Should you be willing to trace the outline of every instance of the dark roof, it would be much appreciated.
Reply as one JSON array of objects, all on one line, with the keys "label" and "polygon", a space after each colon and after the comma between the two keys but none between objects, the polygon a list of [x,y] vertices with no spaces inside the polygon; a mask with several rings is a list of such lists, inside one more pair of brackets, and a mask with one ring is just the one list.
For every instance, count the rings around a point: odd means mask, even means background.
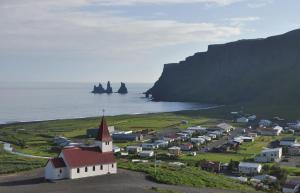
[{"label": "dark roof", "polygon": [[115,163],[116,161],[113,152],[106,152],[102,153],[100,148],[98,147],[77,147],[73,148],[64,148],[62,152],[64,156],[64,159],[68,166],[71,168],[96,165],[105,164]]},{"label": "dark roof", "polygon": [[295,183],[287,182],[289,183],[284,184],[283,187],[286,188],[293,189],[297,186],[299,186],[299,184]]},{"label": "dark roof", "polygon": [[49,160],[51,161],[51,162],[55,168],[61,168],[66,167],[66,165],[63,159],[61,158],[53,158]]},{"label": "dark roof", "polygon": [[295,141],[297,139],[294,137],[286,137],[284,138],[283,138],[279,141]]},{"label": "dark roof", "polygon": [[99,131],[97,136],[96,139],[97,140],[104,142],[112,141],[112,139],[110,135],[106,121],[104,117],[102,117],[101,123],[99,127]]}]

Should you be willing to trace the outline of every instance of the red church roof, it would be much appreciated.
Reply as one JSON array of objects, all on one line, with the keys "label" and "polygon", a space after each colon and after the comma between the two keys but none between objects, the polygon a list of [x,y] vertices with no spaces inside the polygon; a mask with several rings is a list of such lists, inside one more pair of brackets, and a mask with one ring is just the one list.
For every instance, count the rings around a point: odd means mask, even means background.
[{"label": "red church roof", "polygon": [[97,140],[104,142],[112,141],[112,139],[110,135],[106,121],[103,116],[101,122],[101,123],[99,127],[99,131],[97,136],[96,139]]},{"label": "red church roof", "polygon": [[49,160],[51,161],[51,162],[55,168],[61,168],[66,167],[66,165],[63,159],[61,158],[53,158]]},{"label": "red church roof", "polygon": [[64,154],[64,159],[67,164],[70,168],[99,165],[104,164],[108,164],[115,163],[116,161],[113,152],[106,152],[102,153],[100,148],[98,147],[78,147],[74,148],[66,148],[62,150],[63,156]]}]

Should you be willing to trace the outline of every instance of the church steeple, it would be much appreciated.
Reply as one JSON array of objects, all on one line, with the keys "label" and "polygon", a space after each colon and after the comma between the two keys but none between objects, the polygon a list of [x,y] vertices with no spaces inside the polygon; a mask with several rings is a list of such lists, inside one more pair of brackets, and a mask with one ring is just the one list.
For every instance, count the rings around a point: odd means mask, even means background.
[{"label": "church steeple", "polygon": [[99,130],[98,134],[96,138],[96,143],[100,148],[102,152],[111,152],[113,151],[112,138],[110,135],[106,121],[103,114],[100,126],[99,125]]},{"label": "church steeple", "polygon": [[110,135],[106,121],[103,115],[101,122],[100,127],[99,125],[99,130],[98,134],[96,138],[96,140],[104,142],[108,142],[113,140],[112,139]]}]

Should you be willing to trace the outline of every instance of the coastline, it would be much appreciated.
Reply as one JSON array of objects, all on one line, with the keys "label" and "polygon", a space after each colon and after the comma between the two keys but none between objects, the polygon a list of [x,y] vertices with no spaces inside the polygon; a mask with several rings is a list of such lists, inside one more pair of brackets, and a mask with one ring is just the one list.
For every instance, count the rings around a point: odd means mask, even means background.
[{"label": "coastline", "polygon": [[[89,116],[87,117],[75,117],[67,118],[49,119],[41,120],[23,121],[12,121],[6,122],[0,121],[0,127],[2,126],[17,125],[28,124],[46,122],[51,121],[55,121],[72,120],[76,120],[93,119],[99,117],[97,116]],[[157,114],[170,113],[177,113],[189,111],[197,111],[215,109],[220,108],[225,106],[223,105],[213,105],[211,106],[205,107],[197,109],[190,109],[174,111],[156,112],[138,113],[119,114],[111,115],[106,115],[106,117],[122,116],[145,115]]]}]

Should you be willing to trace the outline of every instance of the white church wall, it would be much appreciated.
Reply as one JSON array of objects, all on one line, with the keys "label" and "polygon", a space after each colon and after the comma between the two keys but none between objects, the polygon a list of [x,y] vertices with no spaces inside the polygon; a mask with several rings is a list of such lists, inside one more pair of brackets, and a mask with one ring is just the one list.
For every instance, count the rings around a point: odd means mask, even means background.
[{"label": "white church wall", "polygon": [[[91,166],[75,168],[72,168],[70,171],[70,178],[73,179],[87,177],[102,175],[109,174],[113,174],[117,172],[117,164],[115,163],[111,164],[107,164]],[[93,170],[93,167],[95,167],[95,170]],[[79,168],[79,173],[78,171]],[[86,169],[87,167],[87,171]]]},{"label": "white church wall", "polygon": [[49,161],[46,166],[45,169],[45,178],[50,180],[54,180],[63,179],[68,177],[67,174],[68,173],[67,170],[66,166],[65,168],[55,168],[51,162],[52,161]]}]

